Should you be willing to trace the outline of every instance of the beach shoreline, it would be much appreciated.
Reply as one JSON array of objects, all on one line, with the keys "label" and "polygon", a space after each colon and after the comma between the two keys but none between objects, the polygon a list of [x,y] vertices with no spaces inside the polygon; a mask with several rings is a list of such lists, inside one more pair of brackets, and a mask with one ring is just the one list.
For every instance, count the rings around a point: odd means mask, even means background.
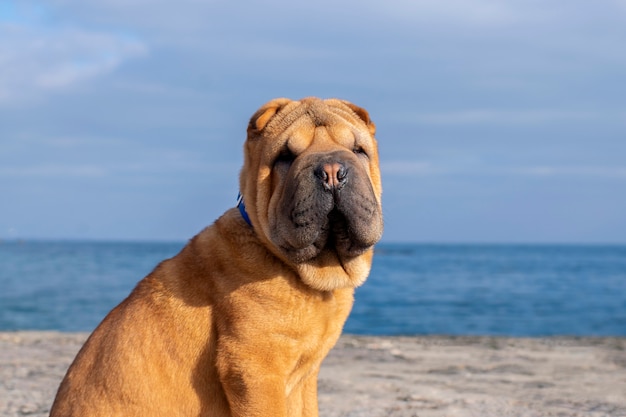
[{"label": "beach shoreline", "polygon": [[[320,417],[370,417],[517,416],[626,417],[626,338],[612,337],[568,337],[522,338],[465,336],[421,336],[401,337],[344,335],[323,363],[319,379]],[[57,388],[68,367],[88,334],[27,331],[21,332],[0,332],[0,417],[47,416]]]}]

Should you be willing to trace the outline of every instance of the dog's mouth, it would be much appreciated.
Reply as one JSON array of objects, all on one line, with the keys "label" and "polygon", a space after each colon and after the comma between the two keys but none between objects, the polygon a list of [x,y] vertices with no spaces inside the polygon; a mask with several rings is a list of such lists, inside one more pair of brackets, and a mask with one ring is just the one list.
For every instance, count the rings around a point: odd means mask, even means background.
[{"label": "dog's mouth", "polygon": [[282,250],[292,262],[299,263],[307,262],[319,256],[324,252],[332,252],[337,254],[340,259],[347,259],[360,256],[373,246],[374,242],[363,242],[356,238],[345,215],[335,206],[328,214],[325,221],[320,227],[316,236],[310,240],[311,242],[299,247],[289,244],[280,245]]},{"label": "dog's mouth", "polygon": [[359,242],[354,238],[354,234],[349,229],[349,223],[344,215],[336,207],[328,214],[329,224],[329,232],[324,249],[337,251],[340,255],[349,257],[358,256],[360,255],[371,247],[371,245]]}]

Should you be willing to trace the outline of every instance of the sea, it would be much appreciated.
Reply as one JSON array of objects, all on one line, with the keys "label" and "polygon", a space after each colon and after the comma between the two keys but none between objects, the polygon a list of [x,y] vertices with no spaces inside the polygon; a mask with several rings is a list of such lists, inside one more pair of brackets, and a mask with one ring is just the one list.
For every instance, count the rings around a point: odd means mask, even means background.
[{"label": "sea", "polygon": [[[575,336],[626,336],[626,245],[556,245],[398,244],[384,243],[377,246],[370,278],[355,292],[355,305],[344,329],[346,333],[366,335],[488,335],[530,337],[562,335]],[[31,330],[49,330],[71,332],[93,330],[108,312],[126,297],[139,280],[151,271],[161,260],[174,256],[185,242],[61,242],[5,241],[0,244],[0,331]]]}]

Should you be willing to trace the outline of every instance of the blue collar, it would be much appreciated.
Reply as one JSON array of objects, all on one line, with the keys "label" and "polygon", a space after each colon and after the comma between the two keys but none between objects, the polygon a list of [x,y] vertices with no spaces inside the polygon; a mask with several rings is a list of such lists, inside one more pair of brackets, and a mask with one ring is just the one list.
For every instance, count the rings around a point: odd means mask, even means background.
[{"label": "blue collar", "polygon": [[237,202],[237,206],[243,218],[249,226],[252,226],[250,219],[246,210],[245,205],[243,199],[243,197],[240,192],[238,195]]}]

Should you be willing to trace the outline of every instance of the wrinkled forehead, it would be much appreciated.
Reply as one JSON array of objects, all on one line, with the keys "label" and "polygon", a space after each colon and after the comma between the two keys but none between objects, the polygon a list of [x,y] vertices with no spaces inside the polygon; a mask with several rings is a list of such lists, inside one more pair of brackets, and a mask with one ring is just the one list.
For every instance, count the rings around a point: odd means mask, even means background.
[{"label": "wrinkled forehead", "polygon": [[313,141],[330,141],[345,147],[363,146],[371,140],[371,136],[364,122],[342,103],[331,100],[324,101],[318,100],[295,102],[290,103],[284,108],[270,121],[265,129],[265,136],[283,143],[287,140],[295,152],[300,151],[312,145]]}]

